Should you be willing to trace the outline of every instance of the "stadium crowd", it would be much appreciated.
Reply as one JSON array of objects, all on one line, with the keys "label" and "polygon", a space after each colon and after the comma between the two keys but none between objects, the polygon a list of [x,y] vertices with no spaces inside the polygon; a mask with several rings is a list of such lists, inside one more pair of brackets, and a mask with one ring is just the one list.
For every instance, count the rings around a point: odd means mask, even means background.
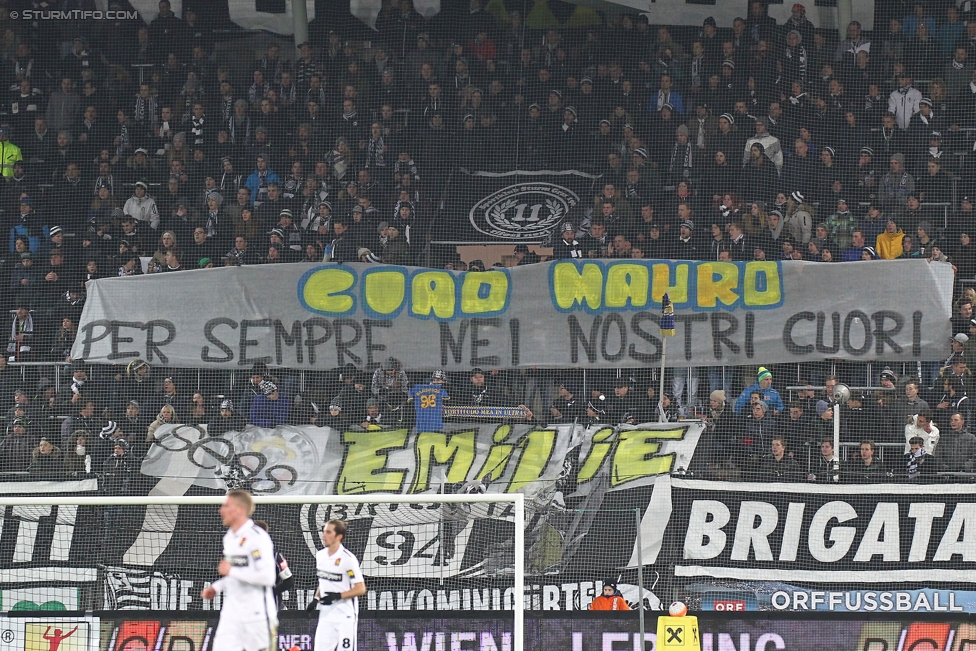
[{"label": "stadium crowd", "polygon": [[[840,42],[813,26],[799,2],[779,25],[758,0],[726,30],[707,18],[699,31],[650,25],[646,17],[620,14],[591,29],[529,29],[518,10],[501,20],[474,0],[448,28],[425,20],[407,0],[386,1],[369,45],[332,30],[290,52],[273,43],[249,60],[221,60],[197,10],[178,18],[166,0],[153,21],[117,21],[93,28],[8,20],[13,1],[0,2],[0,88],[8,89],[0,105],[0,206],[10,239],[0,272],[3,303],[12,313],[5,357],[0,362],[0,400],[12,399],[0,459],[3,471],[78,474],[145,455],[154,429],[168,422],[210,425],[211,436],[245,425],[320,424],[380,428],[410,420],[405,398],[381,382],[391,371],[398,392],[407,386],[403,368],[337,369],[301,392],[292,376],[255,368],[242,395],[189,393],[180,377],[162,377],[143,362],[99,374],[76,359],[56,388],[50,377],[31,378],[32,391],[8,361],[68,361],[89,279],[240,265],[354,261],[485,269],[428,244],[467,218],[437,208],[458,170],[577,169],[599,176],[591,197],[551,235],[552,250],[516,244],[513,265],[565,258],[784,259],[830,263],[915,257],[953,266],[958,281],[976,279],[973,130],[976,126],[976,20],[949,3],[917,2],[869,34],[854,21]],[[476,371],[449,381],[456,403],[523,407],[526,421],[632,423],[699,415],[709,420],[701,473],[825,477],[816,464],[834,456],[823,444],[834,409],[843,409],[843,441],[862,443],[865,471],[913,477],[933,470],[972,471],[976,441],[968,429],[973,291],[959,281],[950,357],[900,381],[889,370],[879,377],[884,389],[835,406],[829,392],[799,391],[784,401],[761,368],[755,385],[740,393],[733,374],[709,372],[710,400],[697,398],[697,369],[674,372],[673,394],[657,395],[653,382],[632,378],[581,383],[531,371]],[[874,466],[871,451],[880,443],[905,445],[896,458]],[[837,380],[819,371],[812,387]]]},{"label": "stadium crowd", "polygon": [[668,26],[651,27],[645,16],[616,15],[601,28],[532,30],[514,10],[503,24],[476,0],[449,29],[423,19],[407,0],[386,3],[377,21],[378,40],[357,42],[333,31],[288,53],[274,42],[247,61],[221,59],[191,6],[182,19],[162,0],[156,19],[57,31],[40,21],[7,22],[0,85],[9,89],[0,109],[0,161],[4,182],[0,200],[10,240],[0,280],[6,305],[15,310],[8,347],[18,358],[61,358],[75,331],[88,279],[250,264],[360,261],[467,268],[453,248],[428,246],[466,219],[439,208],[442,195],[456,191],[454,170],[579,169],[598,175],[591,196],[551,233],[551,251],[516,243],[514,265],[554,258],[790,259],[831,262],[917,257],[953,266],[960,279],[976,279],[971,129],[976,129],[976,20],[964,26],[957,8],[920,6],[868,34],[852,22],[847,38],[835,44],[827,31],[813,29],[802,4],[793,4],[791,18],[779,26],[758,1],[726,31],[710,20],[678,39]]},{"label": "stadium crowd", "polygon": [[[657,382],[638,373],[591,374],[583,385],[578,374],[533,370],[408,373],[396,358],[387,358],[370,373],[351,365],[307,375],[301,387],[295,374],[256,363],[233,389],[192,390],[192,378],[163,374],[140,359],[107,375],[77,359],[70,364],[58,390],[49,378],[43,376],[32,391],[20,387],[20,372],[0,360],[0,395],[12,395],[12,405],[6,412],[6,434],[0,442],[0,474],[51,479],[86,476],[115,465],[125,457],[126,473],[134,472],[157,439],[156,430],[168,423],[207,427],[208,437],[219,438],[246,428],[313,425],[351,431],[379,431],[413,427],[415,414],[410,388],[438,381],[454,406],[513,408],[518,411],[484,419],[546,426],[568,424],[616,426],[700,418],[706,426],[692,460],[673,469],[709,478],[775,481],[795,480],[832,481],[835,451],[847,479],[861,481],[914,480],[937,477],[937,473],[973,473],[976,462],[976,436],[970,431],[971,409],[967,394],[973,379],[963,356],[954,353],[940,370],[935,387],[925,388],[915,375],[900,379],[888,366],[881,372],[878,391],[853,392],[846,404],[835,401],[833,390],[839,379],[829,374],[820,390],[812,383],[781,394],[769,369],[760,366],[753,383],[734,396],[715,388],[705,404],[680,406],[672,393],[657,394]],[[841,445],[857,447],[852,456],[834,450],[833,416],[840,409]],[[466,423],[480,418],[459,415]],[[211,387],[229,386],[213,380]]]}]

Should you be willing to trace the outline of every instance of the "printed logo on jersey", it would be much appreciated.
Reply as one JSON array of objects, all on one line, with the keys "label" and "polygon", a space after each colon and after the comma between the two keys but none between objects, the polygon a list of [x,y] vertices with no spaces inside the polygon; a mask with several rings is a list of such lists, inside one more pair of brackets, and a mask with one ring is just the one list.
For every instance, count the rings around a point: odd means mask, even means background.
[{"label": "printed logo on jersey", "polygon": [[247,566],[249,561],[247,555],[236,555],[232,556],[228,559],[231,565],[238,567]]},{"label": "printed logo on jersey", "polygon": [[352,570],[347,570],[346,574],[351,578],[354,578],[355,576],[355,572]]},{"label": "printed logo on jersey", "polygon": [[261,554],[259,550],[256,549],[251,552],[251,555],[255,560],[259,560],[261,558]]},{"label": "printed logo on jersey", "polygon": [[337,558],[335,561],[335,566],[339,566],[341,563],[342,558]]},{"label": "printed logo on jersey", "polygon": [[319,571],[317,574],[319,578],[331,581],[338,581],[342,580],[342,574],[322,571]]},{"label": "printed logo on jersey", "polygon": [[501,238],[516,239],[527,236],[540,236],[548,232],[578,204],[580,200],[577,194],[563,186],[544,182],[525,182],[502,188],[482,199],[471,208],[469,218],[471,223],[479,232]]}]

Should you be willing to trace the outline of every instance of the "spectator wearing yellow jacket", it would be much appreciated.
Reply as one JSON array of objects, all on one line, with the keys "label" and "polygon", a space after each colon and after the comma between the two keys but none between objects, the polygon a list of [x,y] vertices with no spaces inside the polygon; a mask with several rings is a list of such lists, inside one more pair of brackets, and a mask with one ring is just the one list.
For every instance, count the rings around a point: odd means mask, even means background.
[{"label": "spectator wearing yellow jacket", "polygon": [[12,177],[14,173],[14,164],[19,161],[23,160],[21,149],[16,145],[9,141],[11,131],[9,125],[2,125],[0,128],[0,169],[3,177],[8,178]]},{"label": "spectator wearing yellow jacket", "polygon": [[884,231],[877,236],[876,241],[876,250],[880,259],[886,260],[897,259],[903,254],[903,247],[902,242],[906,234],[898,227],[894,216],[888,216]]}]

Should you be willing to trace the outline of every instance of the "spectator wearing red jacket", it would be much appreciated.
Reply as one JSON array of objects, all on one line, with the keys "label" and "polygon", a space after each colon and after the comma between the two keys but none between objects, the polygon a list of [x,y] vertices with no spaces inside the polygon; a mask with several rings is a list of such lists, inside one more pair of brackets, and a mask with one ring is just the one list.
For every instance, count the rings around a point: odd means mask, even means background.
[{"label": "spectator wearing red jacket", "polygon": [[591,603],[589,609],[592,610],[623,611],[631,609],[617,588],[616,581],[608,580],[604,582],[602,594],[596,597]]}]

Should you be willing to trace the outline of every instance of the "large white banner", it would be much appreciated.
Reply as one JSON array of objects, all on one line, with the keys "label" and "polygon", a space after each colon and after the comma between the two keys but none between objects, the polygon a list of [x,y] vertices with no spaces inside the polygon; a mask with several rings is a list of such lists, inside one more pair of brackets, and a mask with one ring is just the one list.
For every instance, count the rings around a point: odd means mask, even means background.
[{"label": "large white banner", "polygon": [[[293,3],[299,0],[287,0],[283,3],[286,11],[282,13],[273,13],[261,12],[257,10],[255,0],[228,0],[228,7],[230,19],[242,28],[249,30],[261,30],[283,35],[290,35],[294,33],[293,16]],[[143,20],[149,23],[159,15],[158,0],[130,0],[132,5],[139,13]],[[307,17],[310,22],[315,16],[314,0],[301,0],[306,2]],[[178,16],[182,16],[182,0],[171,0],[172,11]]]},{"label": "large white banner", "polygon": [[[747,3],[737,0],[716,0],[711,3],[692,3],[685,0],[654,0],[650,3],[639,0],[614,0],[613,4],[617,4],[633,8],[648,16],[652,24],[700,26],[706,17],[714,17],[719,28],[731,28],[734,18],[747,16]],[[807,17],[816,28],[834,29],[838,27],[837,7],[818,6],[812,1],[804,1]],[[865,30],[873,30],[875,0],[859,0],[852,3],[852,19],[859,21]],[[768,14],[781,25],[791,17],[792,0],[787,0],[782,2],[769,4]],[[588,4],[587,0],[581,0],[580,4]]]},{"label": "large white banner", "polygon": [[916,260],[834,263],[758,261],[724,262],[623,259],[614,261],[562,261],[481,272],[466,272],[360,264],[283,264],[200,270],[91,281],[72,356],[96,363],[124,364],[141,357],[151,364],[201,368],[246,368],[259,361],[278,367],[324,369],[350,364],[368,368],[393,355],[408,369],[635,367],[661,364],[662,347],[659,324],[662,297],[667,292],[675,308],[676,334],[667,347],[667,366],[690,366],[786,363],[830,359],[905,361],[944,359],[950,326],[953,273],[949,265]]}]

